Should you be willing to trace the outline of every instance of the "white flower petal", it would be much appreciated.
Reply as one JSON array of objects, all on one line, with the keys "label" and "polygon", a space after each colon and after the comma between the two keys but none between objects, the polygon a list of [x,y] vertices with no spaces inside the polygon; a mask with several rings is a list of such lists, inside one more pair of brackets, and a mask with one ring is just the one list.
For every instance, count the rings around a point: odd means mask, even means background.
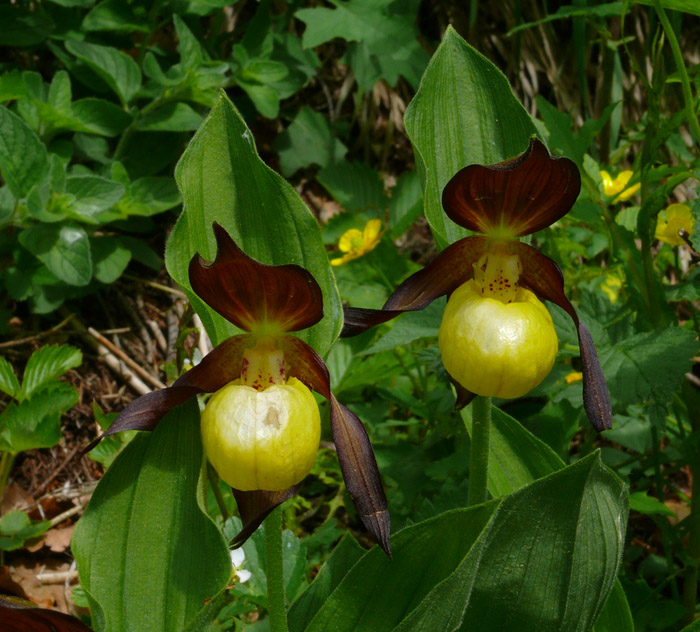
[{"label": "white flower petal", "polygon": [[230,551],[230,555],[232,564],[236,569],[241,566],[245,560],[245,554],[242,548],[238,548]]},{"label": "white flower petal", "polygon": [[237,577],[240,583],[244,583],[248,581],[251,577],[252,575],[250,571],[246,570],[239,570],[235,572]]}]

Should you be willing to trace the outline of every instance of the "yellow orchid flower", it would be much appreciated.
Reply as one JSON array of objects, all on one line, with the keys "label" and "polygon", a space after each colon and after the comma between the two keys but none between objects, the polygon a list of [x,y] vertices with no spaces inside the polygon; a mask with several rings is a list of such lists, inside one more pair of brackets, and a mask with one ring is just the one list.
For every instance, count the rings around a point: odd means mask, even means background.
[{"label": "yellow orchid flower", "polygon": [[668,206],[665,210],[660,213],[655,234],[656,239],[667,243],[673,246],[679,246],[685,243],[683,239],[679,236],[679,231],[684,230],[690,235],[694,233],[694,220],[691,209],[687,204],[675,203]]},{"label": "yellow orchid flower", "polygon": [[602,179],[604,192],[606,196],[618,196],[612,201],[615,203],[625,201],[634,195],[640,188],[642,184],[638,183],[626,189],[625,188],[627,184],[634,174],[631,170],[626,170],[619,173],[614,180],[607,171],[601,169],[600,174]]},{"label": "yellow orchid flower", "polygon": [[331,265],[336,266],[342,265],[352,260],[362,257],[376,247],[380,241],[381,237],[381,221],[378,219],[373,219],[368,221],[363,230],[363,231],[354,228],[347,231],[341,236],[338,246],[341,252],[346,253],[341,257],[330,260]]}]

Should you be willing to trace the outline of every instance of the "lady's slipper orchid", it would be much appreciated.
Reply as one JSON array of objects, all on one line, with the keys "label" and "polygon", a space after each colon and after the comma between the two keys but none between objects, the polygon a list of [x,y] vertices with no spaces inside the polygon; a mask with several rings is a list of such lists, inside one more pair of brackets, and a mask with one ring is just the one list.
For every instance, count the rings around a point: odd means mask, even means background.
[{"label": "lady's slipper orchid", "polygon": [[641,188],[641,184],[637,183],[626,189],[627,184],[633,176],[633,171],[627,170],[620,172],[614,180],[607,171],[601,169],[600,173],[602,180],[604,195],[611,197],[616,196],[613,201],[615,203],[625,201],[631,197]]},{"label": "lady's slipper orchid", "polygon": [[533,137],[525,152],[515,158],[492,165],[470,165],[459,171],[447,184],[442,195],[443,208],[449,217],[460,226],[484,235],[468,236],[450,245],[427,267],[406,279],[391,295],[381,310],[346,308],[343,336],[352,336],[407,311],[421,310],[440,296],[450,295],[438,338],[444,364],[457,389],[457,406],[465,405],[477,394],[504,397],[517,397],[536,385],[550,371],[556,352],[556,339],[551,319],[538,299],[550,300],[565,310],[577,326],[582,362],[584,407],[594,427],[600,431],[611,427],[612,415],[608,391],[591,335],[564,293],[563,275],[555,261],[516,239],[549,226],[567,213],[576,200],[580,190],[580,175],[574,163],[568,159],[551,157],[542,143]]},{"label": "lady's slipper orchid", "polygon": [[331,259],[330,263],[334,266],[339,266],[363,256],[372,250],[379,244],[381,237],[381,221],[378,219],[371,219],[367,223],[362,231],[354,228],[348,230],[341,236],[338,246],[342,253],[346,253],[342,257]]},{"label": "lady's slipper orchid", "polygon": [[688,205],[680,203],[675,203],[668,206],[665,210],[660,213],[657,223],[655,235],[656,239],[660,240],[673,246],[679,246],[686,243],[680,235],[680,231],[685,231],[688,236],[693,234],[695,221],[691,209]]},{"label": "lady's slipper orchid", "polygon": [[204,451],[222,479],[232,486],[244,527],[233,542],[238,546],[247,539],[272,509],[297,492],[299,484],[312,467],[320,436],[319,410],[309,387],[330,401],[331,427],[346,486],[357,506],[361,520],[390,556],[388,508],[369,438],[360,420],[331,394],[329,370],[313,349],[303,341],[287,333],[313,326],[323,317],[321,289],[308,271],[297,265],[270,266],[257,262],[242,252],[222,227],[214,223],[218,255],[210,265],[196,254],[189,265],[190,286],[208,305],[246,333],[226,339],[169,387],[152,392],[132,402],[122,411],[104,436],[125,430],[152,430],[168,411],[199,393],[213,393],[201,418]]}]

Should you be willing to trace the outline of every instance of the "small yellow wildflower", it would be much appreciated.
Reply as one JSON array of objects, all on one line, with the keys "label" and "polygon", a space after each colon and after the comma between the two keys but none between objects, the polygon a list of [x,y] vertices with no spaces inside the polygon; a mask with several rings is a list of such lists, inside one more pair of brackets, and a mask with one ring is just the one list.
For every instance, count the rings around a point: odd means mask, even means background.
[{"label": "small yellow wildflower", "polygon": [[694,220],[691,209],[688,205],[679,203],[674,203],[661,212],[658,220],[655,235],[656,239],[667,243],[673,246],[679,246],[685,243],[683,239],[679,236],[679,231],[684,230],[690,235],[694,232]]},{"label": "small yellow wildflower", "polygon": [[583,376],[582,372],[573,372],[568,374],[564,378],[567,385],[569,385],[583,380]]},{"label": "small yellow wildflower", "polygon": [[640,189],[642,184],[638,183],[625,190],[625,187],[633,175],[633,171],[627,170],[620,172],[614,180],[607,171],[601,169],[600,173],[603,183],[603,189],[606,196],[618,196],[612,201],[615,203],[624,201],[628,199]]},{"label": "small yellow wildflower", "polygon": [[341,252],[345,253],[342,257],[333,259],[329,262],[334,266],[339,266],[357,258],[361,257],[375,248],[381,240],[381,221],[378,219],[373,219],[368,221],[362,232],[354,228],[347,231],[341,236],[338,246]]},{"label": "small yellow wildflower", "polygon": [[620,290],[622,286],[622,280],[611,274],[607,274],[601,286],[601,290],[606,294],[612,304],[615,304],[618,298]]}]

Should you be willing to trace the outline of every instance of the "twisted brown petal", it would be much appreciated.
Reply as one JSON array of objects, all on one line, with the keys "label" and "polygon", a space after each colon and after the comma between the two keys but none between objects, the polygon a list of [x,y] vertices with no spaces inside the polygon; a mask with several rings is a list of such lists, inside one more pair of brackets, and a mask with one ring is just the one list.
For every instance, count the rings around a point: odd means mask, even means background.
[{"label": "twisted brown petal", "polygon": [[295,331],[309,327],[318,322],[323,317],[322,294],[320,288],[311,274],[303,268],[292,264],[277,266],[265,265],[247,256],[220,225],[213,223],[217,244],[217,256],[213,263],[208,263],[197,253],[190,262],[189,271],[190,284],[197,295],[220,314],[243,330],[251,331],[256,323],[275,322],[285,331]]},{"label": "twisted brown petal", "polygon": [[350,337],[363,332],[372,327],[389,320],[406,311],[415,311],[423,309],[437,298],[449,294],[474,275],[473,266],[487,249],[488,238],[481,236],[470,236],[456,242],[441,252],[428,266],[407,278],[392,294],[380,310],[357,308],[344,308],[345,321],[341,336]]},{"label": "twisted brown petal", "polygon": [[242,354],[247,342],[252,338],[247,334],[242,334],[227,339],[205,356],[199,364],[185,373],[170,387],[149,393],[133,401],[123,409],[107,431],[91,442],[84,452],[88,451],[95,447],[103,437],[127,430],[153,430],[164,415],[175,407],[202,392],[214,392],[228,383],[240,377]]},{"label": "twisted brown petal", "polygon": [[446,214],[456,223],[470,230],[484,234],[505,233],[512,238],[533,233],[552,224],[568,212],[578,197],[581,184],[580,175],[575,163],[566,158],[552,157],[542,143],[533,137],[524,153],[506,161],[491,165],[470,165],[457,172],[443,190],[442,203]]},{"label": "twisted brown petal", "polygon": [[265,491],[261,490],[249,491],[243,491],[232,488],[233,493],[236,500],[238,509],[243,525],[241,530],[236,536],[231,543],[234,548],[240,546],[250,537],[272,510],[293,496],[299,491],[301,484],[297,484],[284,491]]},{"label": "twisted brown petal", "polygon": [[511,244],[511,251],[519,256],[522,266],[520,282],[531,289],[538,297],[554,302],[567,312],[576,326],[578,335],[582,363],[584,408],[593,426],[599,431],[612,428],[612,411],[607,385],[590,332],[587,327],[579,318],[574,308],[564,293],[564,281],[562,272],[556,262],[527,244],[515,242]]},{"label": "twisted brown petal", "polygon": [[286,336],[280,345],[285,355],[285,361],[288,374],[297,378],[329,400],[331,405],[331,426],[338,457],[346,486],[357,507],[359,516],[365,526],[374,536],[387,555],[391,558],[390,539],[390,519],[385,495],[370,440],[364,427],[357,416],[337,401],[331,392],[329,374],[324,362],[312,348],[304,342],[291,336]]}]

